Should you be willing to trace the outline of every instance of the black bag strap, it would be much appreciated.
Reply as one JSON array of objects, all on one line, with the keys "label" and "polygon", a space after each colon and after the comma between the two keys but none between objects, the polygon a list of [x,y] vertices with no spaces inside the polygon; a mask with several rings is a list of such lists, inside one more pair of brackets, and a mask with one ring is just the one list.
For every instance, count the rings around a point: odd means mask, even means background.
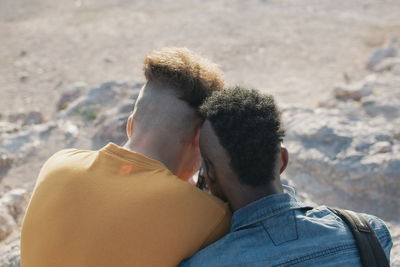
[{"label": "black bag strap", "polygon": [[389,267],[389,263],[385,253],[374,231],[366,219],[360,214],[350,211],[339,209],[331,208],[334,212],[344,220],[350,228],[354,238],[355,238],[358,250],[360,255],[362,266],[367,267]]}]

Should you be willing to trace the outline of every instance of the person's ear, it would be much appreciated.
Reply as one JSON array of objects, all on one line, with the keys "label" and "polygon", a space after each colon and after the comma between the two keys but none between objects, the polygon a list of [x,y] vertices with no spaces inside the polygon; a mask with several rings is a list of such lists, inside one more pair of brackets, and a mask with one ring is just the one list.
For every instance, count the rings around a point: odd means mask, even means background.
[{"label": "person's ear", "polygon": [[280,174],[284,173],[283,172],[286,168],[288,164],[289,158],[289,154],[287,149],[283,146],[281,146],[280,151],[280,158],[281,156],[280,165]]},{"label": "person's ear", "polygon": [[200,132],[201,126],[197,126],[199,127],[196,127],[195,134],[193,140],[193,146],[199,146],[200,138]]},{"label": "person's ear", "polygon": [[126,131],[128,138],[131,138],[133,131],[133,114],[131,114],[128,118],[126,129]]},{"label": "person's ear", "polygon": [[194,138],[193,136],[192,142],[192,146],[200,147],[199,146],[200,140],[200,136],[201,128],[204,122],[204,120],[202,119],[200,120],[199,120],[195,127]]}]

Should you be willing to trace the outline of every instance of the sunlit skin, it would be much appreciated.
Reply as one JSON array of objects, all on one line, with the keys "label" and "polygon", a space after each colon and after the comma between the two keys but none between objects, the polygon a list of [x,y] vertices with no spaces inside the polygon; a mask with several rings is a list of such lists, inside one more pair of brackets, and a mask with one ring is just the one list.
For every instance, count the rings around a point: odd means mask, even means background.
[{"label": "sunlit skin", "polygon": [[205,180],[208,187],[212,194],[228,202],[233,212],[243,207],[252,202],[269,195],[274,194],[279,194],[284,193],[280,179],[280,175],[286,168],[288,161],[288,151],[282,145],[280,151],[280,155],[278,158],[276,166],[276,174],[271,181],[264,185],[255,187],[241,184],[237,176],[230,166],[230,158],[228,154],[222,146],[212,127],[212,125],[207,119],[201,128],[200,133],[200,149],[203,159],[205,170]]}]

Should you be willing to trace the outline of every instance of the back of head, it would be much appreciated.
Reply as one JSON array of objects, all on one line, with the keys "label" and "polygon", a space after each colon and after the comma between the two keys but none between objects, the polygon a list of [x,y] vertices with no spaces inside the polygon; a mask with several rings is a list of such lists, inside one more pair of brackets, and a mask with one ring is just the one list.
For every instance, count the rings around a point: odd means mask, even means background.
[{"label": "back of head", "polygon": [[196,108],[200,106],[203,102],[212,92],[224,88],[224,83],[221,72],[215,64],[193,52],[185,48],[163,48],[163,49],[151,52],[144,61],[144,73],[148,83],[167,88],[172,88],[179,98],[192,107]]},{"label": "back of head", "polygon": [[222,146],[229,155],[231,168],[236,174],[241,184],[252,186],[261,186],[273,180],[276,174],[276,165],[280,148],[280,144],[283,140],[284,134],[281,124],[280,113],[271,95],[262,94],[254,90],[250,90],[238,87],[226,89],[213,93],[200,108],[201,115],[210,122],[212,127]]},{"label": "back of head", "polygon": [[152,52],[145,57],[143,69],[147,82],[140,94],[135,107],[134,114],[135,125],[140,127],[142,131],[152,130],[159,128],[165,132],[169,131],[177,134],[181,131],[186,129],[191,130],[199,118],[197,109],[212,92],[223,88],[224,84],[222,74],[217,65],[189,50],[185,48],[164,48]]}]

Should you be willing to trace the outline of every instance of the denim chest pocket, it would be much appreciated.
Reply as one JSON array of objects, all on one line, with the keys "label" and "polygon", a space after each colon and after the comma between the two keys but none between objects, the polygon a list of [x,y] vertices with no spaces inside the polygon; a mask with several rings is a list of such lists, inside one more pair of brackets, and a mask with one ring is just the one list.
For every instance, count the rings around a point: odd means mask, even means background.
[{"label": "denim chest pocket", "polygon": [[297,225],[295,217],[295,210],[288,212],[275,216],[268,220],[261,222],[268,239],[269,238],[275,246],[279,246],[288,242],[298,240],[298,232]]}]

